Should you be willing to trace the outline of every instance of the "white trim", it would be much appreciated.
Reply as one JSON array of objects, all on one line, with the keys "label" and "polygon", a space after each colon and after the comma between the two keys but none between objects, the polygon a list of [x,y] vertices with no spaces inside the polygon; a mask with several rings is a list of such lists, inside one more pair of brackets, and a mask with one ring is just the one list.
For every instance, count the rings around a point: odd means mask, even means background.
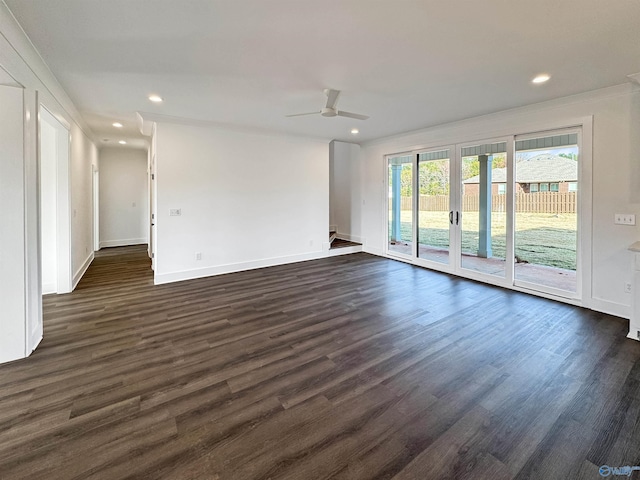
[{"label": "white trim", "polygon": [[51,283],[47,284],[43,284],[42,287],[42,295],[55,294],[57,293],[56,285],[54,283]]},{"label": "white trim", "polygon": [[345,233],[336,232],[336,238],[347,241],[349,241],[357,243],[364,243],[362,237]]},{"label": "white trim", "polygon": [[59,118],[52,113],[45,104],[39,102],[39,113],[40,121],[45,122],[55,130],[56,140],[56,195],[57,205],[56,228],[56,237],[57,253],[56,257],[57,293],[70,293],[73,289],[72,262],[71,243],[72,239],[71,210],[71,145],[69,128],[60,122]]},{"label": "white trim", "polygon": [[357,245],[359,246],[342,247],[329,250],[328,256],[332,257],[333,256],[337,256],[355,253],[362,252],[362,245]]},{"label": "white trim", "polygon": [[[52,98],[70,118],[75,122],[89,139],[94,140],[94,134],[77,109],[73,102],[51,70],[11,11],[4,2],[0,0],[0,38],[4,39],[14,53],[24,65],[19,64],[10,52],[3,54],[0,47],[0,63],[4,63],[3,58],[8,62],[4,65],[6,71],[12,70],[11,76],[18,82],[26,86],[28,82],[26,76],[40,83],[43,88],[33,85],[33,88],[38,90],[42,101],[42,96]],[[62,123],[68,125],[66,118]]]},{"label": "white trim", "polygon": [[40,333],[37,337],[33,337],[31,339],[30,345],[31,351],[26,353],[28,357],[39,345],[43,338],[43,334]]},{"label": "white trim", "polygon": [[38,92],[31,89],[23,89],[23,117],[24,121],[23,148],[23,183],[24,243],[24,247],[26,254],[24,258],[25,284],[25,305],[26,321],[24,326],[25,330],[25,356],[29,356],[39,342],[43,333],[42,297],[41,253],[40,249],[41,237],[40,212],[40,153],[38,110]]},{"label": "white trim", "polygon": [[577,254],[578,254],[577,262],[579,275],[577,288],[585,307],[591,308],[593,287],[593,206],[593,115],[583,117],[582,126],[578,134],[579,159],[578,186],[578,229],[579,233]]},{"label": "white trim", "polygon": [[80,268],[75,274],[73,278],[73,291],[75,289],[82,278],[91,264],[95,257],[92,251]]},{"label": "white trim", "polygon": [[579,285],[576,286],[576,291],[564,290],[558,288],[552,287],[547,286],[543,284],[538,284],[531,282],[520,280],[516,278],[514,281],[514,286],[518,287],[524,290],[532,290],[539,291],[551,295],[555,297],[563,297],[573,301],[581,301],[580,293],[578,289]]},{"label": "white trim", "polygon": [[378,256],[387,258],[382,249],[365,245],[363,245],[363,252]]},{"label": "white trim", "polygon": [[99,241],[99,249],[104,248],[126,246],[139,245],[144,244],[148,244],[148,240],[145,238],[135,238],[131,239],[123,239],[103,241]]},{"label": "white trim", "polygon": [[631,313],[631,307],[627,305],[617,303],[605,300],[598,298],[592,298],[589,305],[584,307],[592,310],[626,319],[630,319]]},{"label": "white trim", "polygon": [[220,275],[255,269],[294,263],[325,258],[328,256],[328,251],[309,252],[309,253],[287,256],[270,258],[251,261],[193,269],[164,273],[160,274],[156,272],[154,276],[154,284],[156,285],[201,278]]},{"label": "white trim", "polygon": [[99,219],[100,217],[99,212],[100,208],[99,199],[99,170],[96,165],[92,165],[92,180],[93,224],[93,250],[96,251],[100,249],[100,236]]}]

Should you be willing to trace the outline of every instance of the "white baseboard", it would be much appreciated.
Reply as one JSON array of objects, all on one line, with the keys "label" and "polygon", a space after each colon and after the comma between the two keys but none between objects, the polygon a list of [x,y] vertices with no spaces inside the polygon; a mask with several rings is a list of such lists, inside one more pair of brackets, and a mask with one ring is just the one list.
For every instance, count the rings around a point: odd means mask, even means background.
[{"label": "white baseboard", "polygon": [[365,243],[363,246],[363,250],[364,252],[383,257],[388,258],[382,249],[369,246],[368,247]]},{"label": "white baseboard", "polygon": [[114,240],[100,241],[99,244],[100,248],[107,248],[112,247],[127,246],[144,244],[148,244],[148,240],[145,238],[134,238],[132,239],[124,239]]},{"label": "white baseboard", "polygon": [[363,238],[359,236],[349,234],[345,233],[337,232],[336,235],[337,238],[344,240],[362,244],[363,243]]},{"label": "white baseboard", "polygon": [[31,351],[32,352],[29,352],[27,356],[31,355],[36,349],[41,342],[43,338],[43,337],[41,334],[40,336],[35,338],[36,339],[32,339],[32,343],[33,347]]},{"label": "white baseboard", "polygon": [[94,259],[94,253],[92,251],[78,271],[74,274],[73,281],[72,290],[74,290]]},{"label": "white baseboard", "polygon": [[343,247],[332,249],[329,252],[329,256],[336,256],[362,252],[362,246],[360,245],[356,245],[358,246]]},{"label": "white baseboard", "polygon": [[337,225],[329,225],[329,231],[337,231],[338,227]]},{"label": "white baseboard", "polygon": [[45,295],[51,294],[55,294],[57,293],[57,289],[56,284],[52,283],[48,284],[43,284],[42,289],[42,294]]},{"label": "white baseboard", "polygon": [[237,272],[293,263],[325,258],[328,256],[328,251],[319,251],[302,254],[272,258],[215,266],[159,274],[155,272],[154,279],[156,285],[188,280]]},{"label": "white baseboard", "polygon": [[599,312],[611,315],[620,317],[628,320],[631,316],[631,308],[630,306],[612,302],[597,298],[593,298],[589,301],[589,305],[585,305],[586,307]]}]

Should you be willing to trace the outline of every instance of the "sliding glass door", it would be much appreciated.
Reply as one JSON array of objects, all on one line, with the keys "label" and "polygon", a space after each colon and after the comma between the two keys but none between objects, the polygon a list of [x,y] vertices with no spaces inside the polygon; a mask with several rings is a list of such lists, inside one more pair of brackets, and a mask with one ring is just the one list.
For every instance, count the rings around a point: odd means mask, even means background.
[{"label": "sliding glass door", "polygon": [[418,174],[417,179],[417,218],[417,244],[418,242],[417,257],[427,262],[433,262],[443,265],[450,265],[451,261],[450,255],[453,233],[453,212],[451,206],[451,161],[450,156],[451,148],[417,153]]},{"label": "sliding glass door", "polygon": [[579,130],[574,130],[516,137],[515,188],[515,284],[521,286],[563,296],[576,296],[578,291],[578,246],[579,230],[578,226],[579,204]]},{"label": "sliding glass door", "polygon": [[387,253],[424,266],[507,287],[513,286],[566,298],[580,298],[579,206],[580,202],[579,150],[581,129],[574,129],[505,137],[387,156],[388,196]]},{"label": "sliding glass door", "polygon": [[413,208],[414,198],[413,194],[414,188],[414,155],[409,154],[390,157],[387,158],[388,192],[388,215],[387,219],[388,228],[387,249],[389,253],[406,257],[412,257],[414,246],[414,229]]},{"label": "sliding glass door", "polygon": [[481,143],[460,147],[460,193],[460,226],[461,242],[459,256],[461,269],[472,271],[478,274],[506,278],[508,269],[507,254],[507,195],[506,188],[508,171],[507,162],[507,141]]}]

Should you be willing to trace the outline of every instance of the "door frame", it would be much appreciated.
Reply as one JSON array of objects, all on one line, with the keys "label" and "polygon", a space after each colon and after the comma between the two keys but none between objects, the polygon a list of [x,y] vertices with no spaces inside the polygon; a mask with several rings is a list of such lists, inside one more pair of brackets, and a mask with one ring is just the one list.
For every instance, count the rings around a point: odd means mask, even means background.
[{"label": "door frame", "polygon": [[[593,179],[592,165],[593,151],[593,115],[545,119],[519,122],[515,127],[510,123],[485,131],[475,131],[466,136],[457,131],[450,135],[445,133],[435,133],[441,140],[426,141],[406,149],[399,149],[395,152],[382,155],[384,207],[382,218],[384,246],[384,256],[407,263],[416,265],[497,286],[569,304],[591,308],[598,300],[592,298],[592,235]],[[409,257],[388,251],[388,214],[389,208],[388,161],[389,157],[402,156],[441,148],[440,145],[455,145],[457,154],[457,148],[463,139],[465,145],[484,143],[487,138],[512,138],[513,146],[507,153],[511,152],[511,162],[515,161],[515,138],[531,135],[535,136],[564,129],[581,129],[580,160],[578,168],[579,194],[578,198],[580,230],[578,241],[581,253],[578,259],[581,271],[578,280],[580,296],[574,298],[516,285],[498,277],[494,278],[484,278],[469,274],[466,269],[461,272],[444,270],[440,264],[423,265],[416,257]],[[508,189],[514,189],[513,164],[508,177]],[[513,211],[516,205],[511,205]],[[512,248],[515,243],[511,240]],[[510,277],[513,279],[513,270]]]},{"label": "door frame", "polygon": [[[385,155],[385,174],[384,178],[385,190],[385,210],[384,214],[385,220],[385,253],[390,256],[395,258],[412,261],[416,258],[417,247],[415,240],[416,236],[415,207],[415,182],[416,158],[415,151],[410,151]],[[411,165],[413,170],[412,179],[412,187],[414,194],[412,200],[412,235],[411,254],[409,255],[393,251],[389,249],[389,222],[390,198],[389,191],[391,187],[389,184],[389,159],[399,157],[406,157],[411,155],[412,159]]]},{"label": "door frame", "polygon": [[[449,151],[449,186],[450,190],[449,199],[449,209],[453,215],[458,209],[458,192],[459,186],[456,181],[458,173],[459,167],[457,160],[456,145],[451,143],[450,145],[438,146],[415,150],[414,169],[416,173],[414,176],[414,192],[418,193],[414,198],[414,223],[418,233],[419,226],[419,167],[420,163],[419,158],[419,154],[447,150]],[[455,252],[458,247],[460,240],[459,230],[454,223],[449,222],[449,263],[445,264],[422,258],[416,255],[413,262],[417,265],[447,273],[456,274],[456,257]],[[415,234],[416,254],[419,249],[419,239]]]},{"label": "door frame", "polygon": [[93,248],[94,252],[100,251],[100,213],[99,188],[100,184],[99,179],[99,167],[95,165],[92,166],[93,204]]},{"label": "door frame", "polygon": [[[581,184],[583,175],[582,171],[583,155],[582,151],[583,126],[576,126],[559,129],[549,130],[518,135],[513,136],[515,141],[573,133],[577,133],[578,161],[578,187],[576,205],[578,210],[576,219],[577,223],[576,240],[576,291],[575,293],[546,286],[516,279],[514,274],[513,282],[514,286],[529,290],[536,290],[547,294],[575,300],[579,300],[583,298],[583,290],[584,280],[582,271],[584,267],[583,262],[584,254],[583,229],[590,221],[584,218],[582,201],[583,189]],[[515,211],[513,220],[515,224]],[[514,143],[514,154],[516,153]],[[514,249],[515,247],[515,237],[514,239]]]},{"label": "door frame", "polygon": [[[455,274],[486,283],[509,287],[513,285],[514,264],[508,260],[514,258],[513,214],[514,210],[513,194],[514,187],[513,164],[513,153],[515,144],[514,135],[479,139],[474,141],[455,144],[457,175],[455,181],[457,185],[457,193],[456,206],[460,214],[460,223],[457,228],[459,240],[455,254]],[[463,204],[462,171],[462,149],[468,147],[496,143],[506,143],[506,153],[507,159],[506,164],[507,174],[505,234],[505,277],[483,273],[462,267],[462,235],[463,215],[462,208]]]},{"label": "door frame", "polygon": [[[39,122],[45,121],[56,130],[56,172],[57,224],[56,228],[57,242],[57,252],[56,259],[57,279],[56,294],[70,293],[73,289],[73,280],[71,246],[71,201],[70,186],[71,182],[70,175],[70,126],[58,118],[43,104],[39,102]],[[40,165],[40,151],[38,151],[38,165]],[[41,144],[38,140],[38,149]]]}]

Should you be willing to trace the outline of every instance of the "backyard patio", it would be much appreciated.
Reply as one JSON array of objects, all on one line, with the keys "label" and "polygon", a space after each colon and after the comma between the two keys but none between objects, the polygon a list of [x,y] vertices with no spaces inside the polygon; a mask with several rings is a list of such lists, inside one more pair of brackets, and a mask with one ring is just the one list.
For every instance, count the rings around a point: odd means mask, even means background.
[{"label": "backyard patio", "polygon": [[[576,239],[577,219],[575,213],[554,214],[517,212],[515,216],[515,279],[572,292],[576,292]],[[488,258],[478,257],[479,227],[478,212],[465,212],[462,218],[462,268],[492,275],[505,277],[506,259],[506,214],[502,212],[492,212],[492,256]],[[444,264],[449,264],[449,212],[421,212],[419,216],[418,236],[419,240],[418,257]],[[412,212],[404,209],[401,213],[401,242],[390,246],[390,251],[411,255],[412,221]]]}]

